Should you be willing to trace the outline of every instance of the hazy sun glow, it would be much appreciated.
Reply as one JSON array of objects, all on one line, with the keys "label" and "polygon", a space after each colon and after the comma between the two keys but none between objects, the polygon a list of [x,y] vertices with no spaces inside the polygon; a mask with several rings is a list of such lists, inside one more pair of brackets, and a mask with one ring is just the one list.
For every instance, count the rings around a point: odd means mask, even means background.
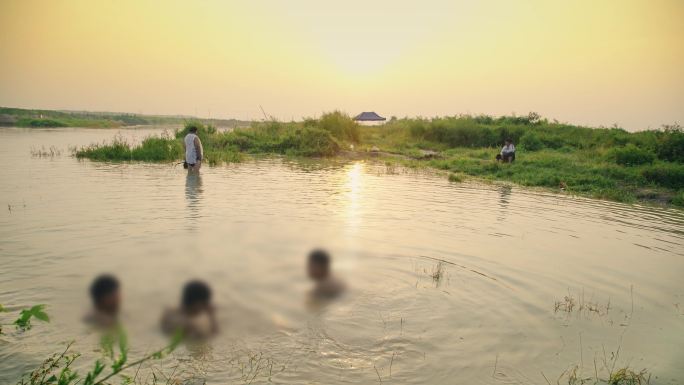
[{"label": "hazy sun glow", "polygon": [[544,0],[511,1],[503,0],[352,1],[330,2],[308,0],[200,1],[177,1],[3,0],[0,4],[0,106],[177,114],[249,119],[261,117],[260,104],[270,114],[285,120],[318,115],[322,112],[338,108],[353,114],[370,109],[386,116],[427,116],[464,113],[508,114],[535,111],[549,117],[582,124],[607,125],[618,123],[634,130],[684,120],[684,2],[677,0],[624,0],[555,2]]}]

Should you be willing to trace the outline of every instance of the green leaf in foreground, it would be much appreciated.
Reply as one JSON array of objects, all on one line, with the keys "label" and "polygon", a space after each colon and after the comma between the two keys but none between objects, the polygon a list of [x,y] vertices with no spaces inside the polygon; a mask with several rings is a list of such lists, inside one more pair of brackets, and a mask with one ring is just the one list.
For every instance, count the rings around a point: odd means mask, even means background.
[{"label": "green leaf in foreground", "polygon": [[30,309],[32,314],[35,318],[45,322],[49,322],[49,318],[48,314],[44,311],[45,305],[36,305]]},{"label": "green leaf in foreground", "polygon": [[19,317],[14,322],[17,328],[23,330],[29,330],[32,326],[31,321],[32,317],[44,322],[49,322],[49,318],[48,314],[44,311],[45,305],[43,304],[33,306],[29,309],[25,309],[21,311]]},{"label": "green leaf in foreground", "polygon": [[86,376],[84,383],[84,385],[91,385],[95,384],[95,381],[97,377],[101,374],[105,367],[100,360],[96,360],[95,363],[93,370],[89,372]]},{"label": "green leaf in foreground", "polygon": [[119,357],[112,363],[111,367],[114,373],[117,373],[121,371],[127,361],[128,356],[128,352],[127,335],[123,330],[119,330]]}]

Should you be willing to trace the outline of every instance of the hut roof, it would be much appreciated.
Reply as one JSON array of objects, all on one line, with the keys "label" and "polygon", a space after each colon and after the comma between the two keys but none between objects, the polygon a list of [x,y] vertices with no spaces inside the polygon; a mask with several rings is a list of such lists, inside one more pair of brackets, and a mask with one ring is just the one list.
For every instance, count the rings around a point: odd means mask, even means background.
[{"label": "hut roof", "polygon": [[387,119],[386,118],[379,116],[377,113],[373,112],[362,112],[362,113],[358,115],[353,119],[356,121],[384,121]]}]

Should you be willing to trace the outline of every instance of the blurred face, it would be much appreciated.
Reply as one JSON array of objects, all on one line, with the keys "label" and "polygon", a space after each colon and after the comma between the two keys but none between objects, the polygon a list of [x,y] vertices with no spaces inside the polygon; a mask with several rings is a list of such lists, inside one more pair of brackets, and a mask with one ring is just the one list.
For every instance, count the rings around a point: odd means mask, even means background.
[{"label": "blurred face", "polygon": [[185,306],[183,310],[187,315],[193,316],[201,313],[210,309],[210,304],[207,302],[196,302],[188,306]]},{"label": "blurred face", "polygon": [[112,315],[118,314],[120,306],[121,300],[121,295],[118,289],[102,297],[99,301],[97,305],[98,310],[105,313]]},{"label": "blurred face", "polygon": [[312,280],[317,281],[325,279],[328,275],[328,268],[326,265],[318,263],[308,263],[308,275]]}]

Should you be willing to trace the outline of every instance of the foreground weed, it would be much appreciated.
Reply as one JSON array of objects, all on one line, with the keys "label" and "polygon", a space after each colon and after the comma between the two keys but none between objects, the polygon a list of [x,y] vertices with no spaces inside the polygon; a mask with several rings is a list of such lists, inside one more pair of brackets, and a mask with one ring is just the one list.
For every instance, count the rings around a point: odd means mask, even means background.
[{"label": "foreground weed", "polygon": [[[24,331],[28,330],[32,328],[32,324],[31,322],[34,318],[44,322],[49,322],[50,320],[49,316],[45,311],[45,305],[41,304],[29,308],[21,310],[17,319],[13,323],[17,329],[17,330]],[[0,304],[0,312],[7,312],[7,310]],[[0,326],[0,335],[3,334],[3,328],[1,323]]]},{"label": "foreground weed", "polygon": [[[69,343],[61,353],[50,356],[40,366],[29,373],[24,374],[18,381],[16,385],[98,385],[109,384],[112,378],[121,377],[123,385],[132,383],[132,379],[124,374],[125,370],[142,364],[147,361],[162,359],[172,352],[178,346],[182,339],[182,333],[176,333],[169,345],[131,362],[128,355],[129,349],[127,335],[123,329],[117,329],[115,333],[104,337],[101,342],[104,355],[104,361],[99,359],[94,362],[91,369],[83,376],[76,370],[72,369],[72,364],[82,356],[78,353],[70,352],[74,341]],[[50,317],[45,311],[45,305],[41,304],[22,310],[14,323],[19,330],[25,331],[30,330],[32,326],[31,322],[33,318],[49,323]],[[0,305],[0,313],[7,310]],[[108,360],[109,364],[105,364]]]},{"label": "foreground weed", "polygon": [[32,327],[31,323],[31,319],[34,318],[44,322],[49,322],[49,318],[48,314],[44,310],[46,305],[40,304],[27,309],[22,310],[19,317],[14,322],[18,329],[24,330],[28,330]]},{"label": "foreground weed", "polygon": [[[89,385],[98,385],[109,384],[112,378],[119,376],[124,384],[129,384],[133,381],[130,377],[123,374],[126,369],[138,366],[145,362],[164,358],[176,348],[182,339],[182,335],[177,332],[170,344],[163,348],[142,357],[134,361],[129,361],[128,356],[129,350],[126,333],[122,330],[117,330],[117,345],[114,347],[114,339],[103,339],[103,349],[106,361],[99,359],[92,364],[92,368],[83,377],[78,371],[71,369],[72,363],[81,357],[79,353],[70,353],[73,342],[69,343],[64,351],[60,354],[56,354],[47,359],[36,369],[25,375],[18,381],[16,385],[74,385],[78,384]],[[109,360],[109,364],[104,363]]]},{"label": "foreground weed", "polygon": [[[600,377],[600,374],[588,375],[583,375],[580,367],[576,365],[563,372],[556,381],[557,384],[578,385],[649,385],[651,376],[647,370],[635,371],[627,367],[621,368],[605,377]],[[547,383],[551,384],[545,376]]]},{"label": "foreground weed", "polygon": [[[583,365],[573,365],[561,373],[556,380],[556,384],[579,385],[650,385],[651,375],[648,370],[644,369],[637,371],[627,366],[616,368],[620,355],[621,348],[619,345],[615,352],[606,353],[605,346],[603,349],[603,357],[594,357],[592,370],[583,370]],[[542,375],[548,384],[552,384],[542,371]]]}]

